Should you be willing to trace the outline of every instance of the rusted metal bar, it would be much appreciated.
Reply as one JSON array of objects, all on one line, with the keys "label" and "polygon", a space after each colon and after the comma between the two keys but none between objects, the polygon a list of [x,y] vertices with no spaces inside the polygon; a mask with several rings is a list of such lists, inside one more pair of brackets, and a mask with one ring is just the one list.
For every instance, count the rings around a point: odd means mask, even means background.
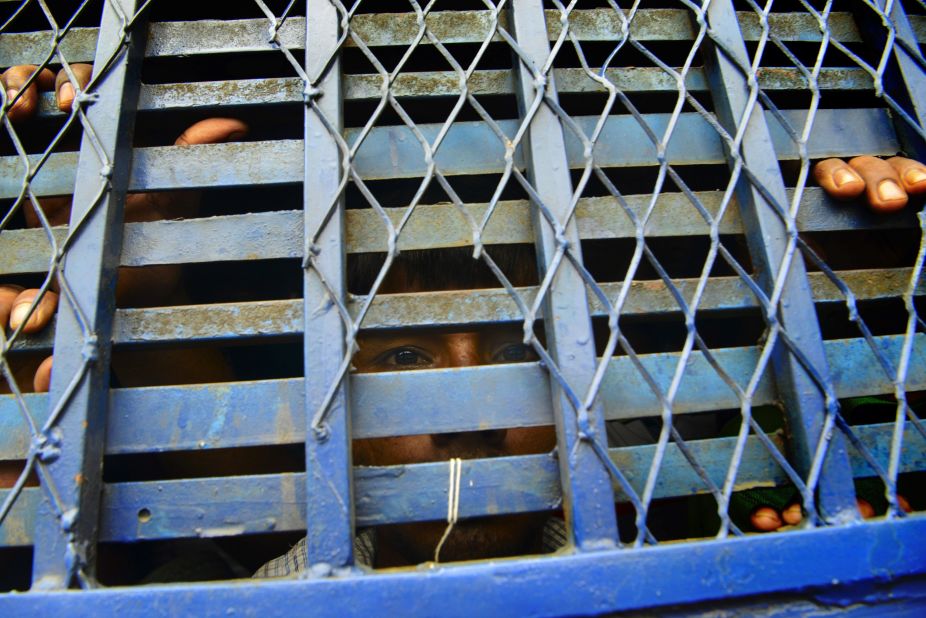
[{"label": "rusted metal bar", "polygon": [[[151,24],[145,57],[182,56],[237,52],[267,52],[267,25],[264,19],[222,21],[166,22]],[[369,46],[406,46],[412,43],[418,30],[414,13],[358,14],[352,21],[353,31]],[[695,34],[685,9],[649,9],[638,11],[631,25],[630,35],[639,41],[667,41],[692,40]],[[489,31],[491,20],[485,11],[433,11],[428,16],[428,28],[444,43],[482,43]],[[52,31],[5,34],[0,43],[0,67],[38,63],[43,59],[53,40]],[[613,42],[621,35],[621,19],[610,9],[572,10],[569,29],[581,40]],[[819,42],[822,37],[815,20],[809,15],[798,13],[782,13],[769,16],[771,31],[785,41]],[[74,28],[62,42],[62,51],[71,62],[92,62],[97,32],[96,28]],[[862,41],[850,13],[833,13],[829,22],[830,34],[842,42],[853,43]],[[291,49],[303,49],[305,44],[305,18],[289,17],[279,31],[280,43]],[[741,11],[738,15],[746,41],[756,40],[762,34],[754,13]],[[547,10],[546,15],[550,40],[554,40],[560,33],[559,11]],[[499,24],[507,28],[507,18],[502,14]],[[922,28],[916,34],[923,40]],[[354,44],[348,39],[346,46]]]}]

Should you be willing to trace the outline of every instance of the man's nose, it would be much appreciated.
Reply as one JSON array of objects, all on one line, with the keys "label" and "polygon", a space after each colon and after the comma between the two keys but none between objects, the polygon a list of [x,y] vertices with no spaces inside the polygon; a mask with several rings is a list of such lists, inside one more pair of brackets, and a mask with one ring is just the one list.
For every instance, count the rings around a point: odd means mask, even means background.
[{"label": "man's nose", "polygon": [[454,432],[438,434],[431,434],[431,438],[434,445],[440,448],[449,448],[458,449],[462,452],[472,452],[477,455],[484,449],[500,449],[504,443],[507,433],[507,429],[495,429],[466,432]]},{"label": "man's nose", "polygon": [[445,341],[448,357],[448,363],[449,367],[465,367],[480,365],[479,346],[478,336],[474,333],[455,333],[445,335]]}]

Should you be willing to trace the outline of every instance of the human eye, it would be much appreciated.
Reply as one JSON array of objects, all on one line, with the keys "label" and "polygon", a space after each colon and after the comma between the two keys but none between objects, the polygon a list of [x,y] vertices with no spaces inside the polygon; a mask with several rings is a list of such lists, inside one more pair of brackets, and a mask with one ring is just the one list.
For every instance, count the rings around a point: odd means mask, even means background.
[{"label": "human eye", "polygon": [[377,364],[389,370],[406,370],[423,368],[427,368],[433,366],[433,360],[425,351],[412,346],[403,346],[388,350],[377,357]]},{"label": "human eye", "polygon": [[536,355],[531,347],[521,342],[513,342],[500,345],[492,355],[492,362],[497,364],[504,363],[512,363],[527,362],[536,360]]}]

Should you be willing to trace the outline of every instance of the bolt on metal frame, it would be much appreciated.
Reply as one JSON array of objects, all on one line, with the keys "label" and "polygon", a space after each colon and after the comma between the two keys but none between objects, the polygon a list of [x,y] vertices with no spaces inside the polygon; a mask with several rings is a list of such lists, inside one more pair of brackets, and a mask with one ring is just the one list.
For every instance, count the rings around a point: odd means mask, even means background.
[{"label": "bolt on metal frame", "polygon": [[[693,44],[680,72],[647,48],[645,2],[596,9],[598,35],[614,45],[601,67],[589,64],[576,31],[589,26],[579,2],[501,1],[471,16],[479,30],[462,35],[479,48],[469,67],[461,66],[441,38],[435,3],[410,3],[414,26],[398,65],[387,71],[370,47],[398,42],[359,24],[376,20],[337,0],[307,0],[305,19],[276,13],[263,1],[254,44],[284,55],[298,77],[277,80],[278,96],[305,104],[304,141],[246,144],[247,157],[228,161],[229,172],[205,178],[202,153],[130,146],[135,110],[201,105],[228,95],[259,103],[248,85],[210,84],[178,101],[169,88],[140,85],[147,2],[106,0],[98,39],[72,57],[94,61],[94,77],[66,122],[83,126],[81,153],[26,154],[9,119],[2,120],[19,153],[0,161],[0,196],[13,201],[11,214],[46,195],[75,192],[69,233],[43,223],[37,230],[0,230],[2,273],[32,272],[46,258],[45,291],[56,280],[63,296],[52,336],[4,335],[1,368],[14,393],[0,404],[0,427],[14,431],[0,446],[0,460],[29,441],[25,467],[14,489],[0,491],[0,544],[10,544],[10,520],[35,526],[24,538],[35,550],[32,592],[0,596],[0,607],[18,612],[174,609],[216,614],[233,604],[273,612],[299,601],[329,613],[369,614],[414,605],[450,615],[515,609],[523,613],[576,614],[741,599],[819,587],[846,603],[878,588],[876,599],[908,611],[923,599],[923,519],[898,509],[897,474],[923,470],[926,433],[905,395],[926,383],[917,306],[924,253],[880,288],[829,267],[797,231],[869,228],[864,215],[831,222],[820,192],[805,187],[812,160],[831,153],[836,114],[818,108],[828,47],[843,51],[861,70],[842,79],[867,79],[892,113],[847,110],[870,133],[857,136],[861,152],[890,153],[897,145],[878,131],[895,132],[907,152],[924,153],[921,113],[924,61],[902,2],[864,0],[854,5],[860,29],[873,28],[874,66],[831,33],[844,25],[834,2],[798,3],[818,30],[819,50],[810,68],[793,55],[774,27],[773,2],[683,1],[686,22]],[[222,447],[305,440],[307,473],[268,478],[190,479],[169,484],[176,500],[193,505],[202,493],[266,498],[242,514],[242,521],[271,523],[244,532],[307,529],[310,580],[63,592],[68,587],[96,588],[93,557],[99,540],[140,540],[135,505],[159,500],[151,484],[102,487],[102,454],[141,453],[162,442],[186,449],[205,446],[194,429],[180,438],[127,424],[123,412],[191,416],[205,427],[217,411],[251,421],[246,430],[224,429]],[[462,499],[468,515],[485,515],[513,477],[525,481],[525,493],[501,505],[503,512],[564,509],[572,543],[564,555],[388,574],[367,574],[352,567],[355,527],[408,517],[439,520],[446,499],[445,464],[418,464],[392,479],[351,466],[350,438],[398,435],[414,426],[400,406],[412,394],[438,389],[458,404],[425,401],[416,431],[472,431],[475,421],[459,418],[460,405],[482,410],[479,428],[556,423],[559,457],[527,456],[467,462],[467,474],[480,485]],[[302,259],[305,299],[228,307],[228,316],[193,328],[155,329],[147,324],[199,316],[199,308],[114,309],[113,290],[117,266],[231,259],[254,249],[167,241],[243,232],[258,222],[267,226],[261,256]],[[235,339],[258,317],[273,323],[269,332],[304,336],[305,379],[230,384],[225,402],[207,385],[158,391],[183,411],[164,411],[151,394],[107,386],[111,344]],[[520,323],[541,364],[470,368],[431,375],[349,375],[359,329],[489,323],[499,319]],[[208,220],[122,224],[125,192],[249,183],[304,182],[303,213],[258,213]],[[420,299],[376,294],[400,249],[454,246],[454,233],[498,276],[502,288]],[[799,487],[807,517],[803,531],[745,538],[727,514],[734,488],[771,479]],[[693,485],[714,498],[721,524],[715,540],[660,545],[646,525],[653,499],[690,493]],[[415,49],[428,44],[449,63],[453,111],[441,124],[417,125],[399,98],[415,91],[403,73]],[[751,349],[710,349],[697,327],[700,310],[756,307],[766,323],[764,340]],[[711,248],[699,277],[680,280],[669,275],[651,248],[652,230],[687,217],[669,237],[710,233]],[[626,46],[651,61],[659,75],[638,77],[678,96],[671,114],[638,111],[612,61]],[[681,315],[687,331],[681,353],[637,354],[624,332],[627,315]],[[490,43],[508,46],[514,68],[490,87],[518,97],[518,119],[497,120],[482,106],[479,64]],[[775,46],[796,65],[790,78],[812,94],[807,111],[779,110],[762,81],[763,48]],[[634,239],[635,248],[621,283],[598,283],[584,264],[579,242],[595,237]],[[54,343],[56,374],[49,396],[21,394],[7,359],[16,350],[50,350]],[[848,425],[838,402],[887,383],[898,404],[895,422],[885,427]],[[737,435],[704,445],[683,438],[674,423],[678,415],[728,408],[742,412]],[[516,289],[491,257],[497,242],[535,243],[541,283]],[[690,189],[678,170],[679,134],[700,144],[688,161],[729,165],[729,183],[714,194]],[[908,319],[903,336],[874,336],[856,308],[858,300],[896,297],[900,285]],[[385,251],[386,261],[367,297],[346,294],[345,256],[362,251]],[[884,482],[889,508],[884,521],[858,523],[851,478],[873,474]],[[814,315],[814,304],[844,304],[862,336],[848,341],[824,341]],[[421,178],[413,199],[399,215],[383,206],[367,185],[371,178]],[[654,164],[658,174],[652,196],[624,196],[605,168]],[[781,399],[790,421],[789,458],[752,417],[752,409]],[[456,193],[451,176],[498,173],[493,199],[476,210]],[[663,424],[655,444],[620,448],[621,421],[656,414]],[[558,95],[595,88],[608,99],[598,117],[571,117]],[[283,438],[261,410],[269,400],[297,409],[298,428]],[[613,506],[615,495],[635,507],[636,539],[620,547]],[[364,126],[344,130],[344,97],[377,101]],[[719,240],[732,229],[747,236],[756,279]],[[58,35],[42,64],[72,62],[62,43],[83,34],[48,18]],[[341,53],[349,43],[377,72],[364,78],[343,74]],[[426,228],[415,217],[458,212],[457,227]],[[643,299],[634,281],[644,263],[658,274]],[[369,209],[345,210],[347,184],[356,185]],[[593,318],[607,322],[605,352],[596,358]],[[786,189],[778,160],[797,163],[797,187]],[[570,45],[583,68],[557,69],[557,58]],[[433,183],[447,193],[449,204],[429,205],[423,196]],[[516,204],[501,198],[507,183],[519,185],[528,198]],[[592,178],[606,188],[608,204],[585,197]],[[378,492],[392,497],[372,507],[353,498]],[[225,514],[218,508],[199,529],[219,528]],[[470,302],[460,317],[446,314],[454,298]],[[399,126],[378,126],[387,107],[401,119]],[[709,93],[717,111],[706,110],[692,92]],[[607,448],[605,422],[611,422],[619,448]],[[23,487],[32,469],[39,473],[41,490]],[[718,259],[736,276],[709,276]],[[473,109],[480,122],[458,121],[463,106]],[[170,53],[170,34],[162,34],[160,52]],[[779,607],[799,611],[801,598]],[[545,341],[533,333],[542,318]],[[629,114],[611,115],[618,101]],[[537,594],[537,582],[557,594]],[[54,114],[45,98],[40,114]],[[671,181],[680,193],[662,193]]]}]

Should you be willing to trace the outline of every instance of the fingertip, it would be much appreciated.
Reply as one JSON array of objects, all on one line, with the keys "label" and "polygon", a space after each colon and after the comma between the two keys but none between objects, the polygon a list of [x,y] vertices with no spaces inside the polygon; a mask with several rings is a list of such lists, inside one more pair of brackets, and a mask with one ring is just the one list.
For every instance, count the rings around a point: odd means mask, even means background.
[{"label": "fingertip", "polygon": [[767,532],[778,530],[782,525],[782,521],[777,512],[770,507],[759,507],[752,512],[750,516],[750,522],[756,531]]},{"label": "fingertip", "polygon": [[66,82],[61,85],[57,92],[57,102],[59,110],[63,112],[70,112],[73,106],[73,102],[76,95],[73,85],[69,82]]},{"label": "fingertip", "polygon": [[0,328],[6,329],[12,308],[14,304],[16,297],[22,292],[23,288],[19,286],[6,284],[7,285],[0,285]]},{"label": "fingertip", "polygon": [[782,513],[782,518],[787,525],[797,525],[803,520],[801,505],[796,503],[787,507]]},{"label": "fingertip", "polygon": [[861,176],[850,166],[841,159],[832,158],[821,161],[814,166],[814,176],[818,183],[831,197],[841,200],[847,200],[855,198],[865,190],[865,183]]},{"label": "fingertip", "polygon": [[232,118],[210,118],[196,123],[187,128],[175,141],[175,145],[183,146],[218,143],[239,140],[245,137],[249,131],[248,125],[240,120]]},{"label": "fingertip", "polygon": [[897,211],[905,207],[908,202],[908,197],[906,192],[900,184],[895,180],[891,178],[880,180],[869,192],[869,205],[872,210],[884,213]]},{"label": "fingertip", "polygon": [[30,315],[30,310],[34,301],[40,290],[36,289],[22,291],[14,300],[10,316],[10,328],[15,329],[25,322],[21,332],[28,334],[32,334],[41,330],[49,323],[57,307],[58,294],[47,290]]},{"label": "fingertip", "polygon": [[49,356],[40,364],[36,371],[33,381],[34,392],[48,392],[50,388],[51,375],[53,363],[53,357]]}]

